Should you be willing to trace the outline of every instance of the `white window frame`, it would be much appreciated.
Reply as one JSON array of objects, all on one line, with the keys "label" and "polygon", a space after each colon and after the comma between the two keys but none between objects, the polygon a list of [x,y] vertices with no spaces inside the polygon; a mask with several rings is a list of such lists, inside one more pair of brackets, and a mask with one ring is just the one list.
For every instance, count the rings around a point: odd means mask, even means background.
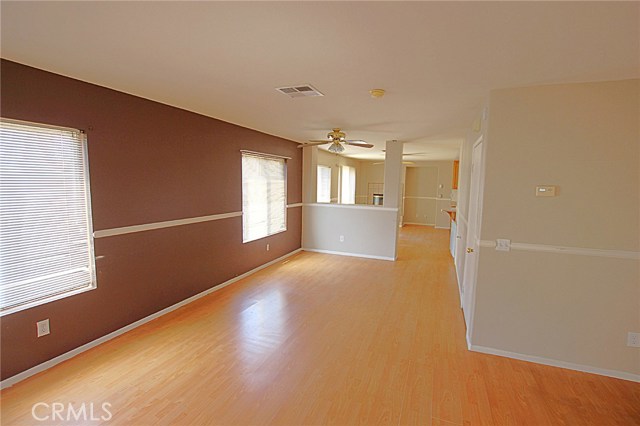
[{"label": "white window frame", "polygon": [[[317,168],[317,188],[316,201],[319,203],[331,203],[331,182],[332,168],[328,166],[318,165]],[[323,181],[321,174],[326,173],[328,174],[328,180]],[[326,184],[323,188],[322,184],[324,181]],[[326,198],[321,196],[326,193]]]},{"label": "white window frame", "polygon": [[[0,183],[0,210],[6,210],[0,222],[3,229],[0,238],[0,285],[0,317],[97,288],[92,221],[88,157],[86,135],[80,130],[2,118],[1,143],[0,174],[4,183]],[[33,198],[52,196],[58,192],[55,203],[63,202],[64,208],[55,207],[56,214],[47,215],[53,208],[43,203],[33,203]],[[41,162],[33,161],[38,159],[40,149],[34,149],[35,143],[46,144],[48,152]],[[56,174],[54,160],[73,170],[71,174]],[[5,209],[26,210],[28,214],[12,215]],[[23,185],[24,177],[36,177],[31,185]],[[56,238],[51,238],[51,229],[62,230]],[[69,145],[62,146],[69,143],[79,143],[80,148]],[[51,177],[56,176],[53,180],[43,180],[41,176]],[[69,204],[82,210],[69,210]],[[54,189],[50,189],[54,182],[60,182]],[[51,153],[55,153],[57,160],[51,159]],[[76,173],[79,169],[81,173],[80,180]],[[61,148],[54,147],[59,140]],[[23,247],[16,252],[18,243]],[[47,217],[47,221],[42,220],[43,215]],[[34,166],[29,168],[30,160]]]},{"label": "white window frame", "polygon": [[[286,232],[287,228],[287,160],[290,158],[280,156],[250,151],[241,150],[242,158],[242,207],[243,229],[243,243],[246,243],[268,237],[282,232]],[[283,192],[281,201],[278,201],[277,194],[274,198],[275,206],[276,210],[281,204],[283,217],[282,226],[279,221],[274,224],[268,223],[265,230],[259,233],[252,232],[251,227],[256,227],[259,220],[252,214],[248,205],[251,201],[248,197],[258,197],[263,193],[267,198],[265,203],[269,204],[269,192],[271,189],[271,181],[267,183],[266,191],[262,192],[253,192],[249,191],[249,179],[252,179],[246,167],[245,159],[254,159],[268,161],[274,161],[282,164],[283,170],[282,175],[283,181],[282,190]],[[268,222],[272,219],[270,216],[273,212],[269,209],[265,212],[259,212],[262,216],[266,213]],[[254,176],[253,179],[259,178],[259,176]]]},{"label": "white window frame", "polygon": [[356,200],[356,171],[355,167],[343,165],[340,170],[341,179],[340,180],[340,202],[343,204],[355,204]]}]

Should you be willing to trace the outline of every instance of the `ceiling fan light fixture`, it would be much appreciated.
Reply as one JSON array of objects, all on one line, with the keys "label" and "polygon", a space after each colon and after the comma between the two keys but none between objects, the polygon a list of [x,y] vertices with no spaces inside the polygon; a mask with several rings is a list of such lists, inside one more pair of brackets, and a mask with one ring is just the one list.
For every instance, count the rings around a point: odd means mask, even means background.
[{"label": "ceiling fan light fixture", "polygon": [[334,142],[328,148],[328,149],[330,152],[339,153],[343,152],[345,149],[343,146],[338,143]]}]

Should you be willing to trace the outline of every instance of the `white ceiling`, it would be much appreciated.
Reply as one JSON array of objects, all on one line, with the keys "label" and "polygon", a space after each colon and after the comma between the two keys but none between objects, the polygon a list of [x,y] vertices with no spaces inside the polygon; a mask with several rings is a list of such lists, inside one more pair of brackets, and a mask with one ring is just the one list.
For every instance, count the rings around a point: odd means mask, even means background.
[{"label": "white ceiling", "polygon": [[[455,159],[460,144],[491,89],[555,83],[639,78],[640,60],[640,2],[491,2],[48,2],[1,2],[1,51],[4,58],[130,93],[300,142],[324,137],[332,127],[341,127],[350,139],[363,139],[375,145],[371,150],[349,147],[345,153],[356,158],[381,159],[385,141],[395,139],[406,142],[405,151],[428,153],[407,159]],[[325,97],[292,99],[273,90],[277,87],[312,83]],[[388,91],[383,99],[371,99],[368,90],[381,87]]]}]

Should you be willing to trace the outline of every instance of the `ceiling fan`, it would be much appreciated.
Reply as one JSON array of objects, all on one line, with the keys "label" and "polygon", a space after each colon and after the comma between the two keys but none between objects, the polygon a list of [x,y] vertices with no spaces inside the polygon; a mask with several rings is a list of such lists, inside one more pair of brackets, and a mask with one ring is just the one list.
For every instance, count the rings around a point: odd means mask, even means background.
[{"label": "ceiling fan", "polygon": [[340,128],[335,128],[327,134],[327,140],[311,140],[307,143],[298,145],[298,148],[304,148],[302,147],[321,145],[330,143],[328,150],[335,153],[342,153],[345,149],[343,144],[367,148],[371,148],[374,146],[361,140],[347,140],[344,132],[342,132]]}]

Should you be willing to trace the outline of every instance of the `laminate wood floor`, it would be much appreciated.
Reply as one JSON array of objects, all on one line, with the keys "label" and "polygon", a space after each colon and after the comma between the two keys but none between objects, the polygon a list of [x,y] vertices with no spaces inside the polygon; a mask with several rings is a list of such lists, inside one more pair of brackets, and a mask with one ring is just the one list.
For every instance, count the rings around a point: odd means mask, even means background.
[{"label": "laminate wood floor", "polygon": [[[57,424],[166,425],[375,425],[640,425],[640,384],[467,351],[453,263],[448,253],[448,231],[410,225],[402,230],[398,262],[390,262],[312,253],[299,254],[132,331],[1,392],[2,425]],[[110,421],[36,421],[31,414],[37,402],[71,404],[76,410],[83,404],[94,403],[95,417],[105,416],[100,404],[109,403]],[[39,418],[52,413],[40,404],[35,411]]]}]

